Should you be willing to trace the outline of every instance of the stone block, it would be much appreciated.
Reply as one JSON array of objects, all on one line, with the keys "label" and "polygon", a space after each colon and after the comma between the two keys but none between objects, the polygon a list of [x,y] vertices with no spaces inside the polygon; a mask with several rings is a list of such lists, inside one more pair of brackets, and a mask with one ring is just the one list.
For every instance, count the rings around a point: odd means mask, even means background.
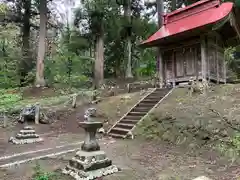
[{"label": "stone block", "polygon": [[209,178],[204,176],[199,176],[201,177],[198,177],[192,180],[213,180]]}]

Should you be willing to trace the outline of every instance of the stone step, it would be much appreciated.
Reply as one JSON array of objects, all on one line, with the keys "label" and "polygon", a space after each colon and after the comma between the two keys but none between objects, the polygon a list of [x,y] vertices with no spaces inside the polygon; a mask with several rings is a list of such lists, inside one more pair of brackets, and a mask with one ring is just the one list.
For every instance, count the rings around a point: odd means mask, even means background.
[{"label": "stone step", "polygon": [[121,128],[131,130],[134,126],[136,124],[127,124],[119,122],[118,125],[117,123],[115,127],[117,128]]},{"label": "stone step", "polygon": [[140,107],[136,107],[131,111],[136,112],[149,112],[147,111],[151,110],[152,107],[144,107],[138,106]]},{"label": "stone step", "polygon": [[[101,177],[115,173],[119,171],[119,170],[116,165],[112,165],[112,163],[109,159],[109,162],[101,166],[102,165],[98,163],[94,163],[92,164],[96,167],[92,169],[94,170],[81,170],[77,167],[73,167],[69,165],[66,166],[62,171],[62,173],[70,176],[74,179],[79,180],[91,180],[98,179]],[[85,165],[88,166],[88,165],[89,164]]]},{"label": "stone step", "polygon": [[16,135],[16,139],[28,139],[35,138],[39,138],[39,135],[35,134],[22,134],[19,133]]},{"label": "stone step", "polygon": [[156,91],[168,92],[173,88],[157,88]]},{"label": "stone step", "polygon": [[111,133],[107,134],[114,138],[124,138],[124,135],[114,133],[110,132]]},{"label": "stone step", "polygon": [[[155,91],[150,94],[138,104],[119,122],[115,125],[111,129],[109,134],[116,134],[116,137],[121,138],[122,136],[126,136],[129,131],[136,125],[138,121],[150,111],[163,97],[168,93],[170,89],[156,89]],[[120,135],[120,137],[117,136]]]},{"label": "stone step", "polygon": [[157,103],[151,103],[153,104],[149,103],[141,103],[143,102],[139,103],[136,107],[147,107],[151,108]]},{"label": "stone step", "polygon": [[35,134],[35,130],[30,130],[32,129],[28,130],[23,130],[25,129],[19,131],[21,132],[19,133],[24,134]]},{"label": "stone step", "polygon": [[145,100],[159,100],[163,98],[165,96],[159,95],[160,96],[156,95],[152,95],[147,97],[146,96]]},{"label": "stone step", "polygon": [[31,126],[26,126],[22,129],[27,130],[33,130],[35,129]]},{"label": "stone step", "polygon": [[137,117],[141,116],[140,117],[145,115],[147,113],[145,112],[138,112],[132,111],[128,113],[128,115],[133,116],[139,116]]},{"label": "stone step", "polygon": [[135,125],[139,120],[123,119],[118,123],[126,124],[130,124]]},{"label": "stone step", "polygon": [[134,116],[130,115],[128,115],[122,119],[136,120],[140,120],[142,116],[140,114],[139,116],[135,115],[136,116],[132,115]]},{"label": "stone step", "polygon": [[110,161],[108,158],[102,159],[104,160],[99,161],[95,164],[93,163],[92,165],[86,166],[85,167],[85,162],[78,159],[74,157],[69,161],[68,169],[69,168],[75,168],[77,170],[82,170],[86,172],[86,171],[90,171],[98,169],[101,169],[98,167],[105,168],[111,165],[112,165],[111,159]]},{"label": "stone step", "polygon": [[10,137],[9,142],[12,142],[14,144],[25,144],[38,143],[43,141],[43,139],[41,138],[33,138],[21,139],[15,138],[11,138]]},{"label": "stone step", "polygon": [[157,100],[159,99],[155,100],[151,100],[145,99],[140,103],[153,104],[155,104],[161,99]]},{"label": "stone step", "polygon": [[110,133],[118,134],[122,135],[126,135],[129,131],[128,129],[120,128],[115,127],[111,129]]}]

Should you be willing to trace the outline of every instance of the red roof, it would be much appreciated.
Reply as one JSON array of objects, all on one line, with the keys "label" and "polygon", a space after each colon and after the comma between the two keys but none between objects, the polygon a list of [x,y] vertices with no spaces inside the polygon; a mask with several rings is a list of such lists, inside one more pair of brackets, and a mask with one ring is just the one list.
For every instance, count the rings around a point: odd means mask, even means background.
[{"label": "red roof", "polygon": [[184,8],[174,11],[171,13],[164,15],[164,24],[156,33],[151,36],[145,41],[140,44],[147,45],[160,40],[168,38],[168,37],[181,34],[190,30],[196,29],[207,25],[213,24],[221,20],[225,17],[231,12],[233,7],[233,3],[231,2],[220,3],[220,1],[218,0],[202,0],[195,3],[193,4]]}]

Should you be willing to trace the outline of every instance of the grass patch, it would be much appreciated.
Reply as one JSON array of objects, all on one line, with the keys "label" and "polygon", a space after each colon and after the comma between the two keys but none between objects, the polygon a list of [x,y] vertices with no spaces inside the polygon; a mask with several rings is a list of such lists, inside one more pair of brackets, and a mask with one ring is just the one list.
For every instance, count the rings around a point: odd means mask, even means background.
[{"label": "grass patch", "polygon": [[32,175],[33,180],[58,180],[60,176],[59,174],[52,172],[48,172],[42,169],[43,168],[39,165],[41,164],[36,163],[36,166],[34,168],[34,172],[33,177]]},{"label": "grass patch", "polygon": [[[59,93],[59,95],[51,97],[28,98],[23,99],[22,93],[20,90],[14,89],[1,89],[0,92],[0,112],[2,112],[6,111],[10,114],[20,113],[19,112],[20,110],[27,105],[32,104],[36,104],[34,103],[39,102],[43,107],[54,106],[61,104],[67,103],[71,101],[71,94],[63,94]],[[75,91],[70,91],[68,92],[73,92],[78,94],[78,99],[89,98],[91,95],[91,91],[87,91],[73,90]]]}]

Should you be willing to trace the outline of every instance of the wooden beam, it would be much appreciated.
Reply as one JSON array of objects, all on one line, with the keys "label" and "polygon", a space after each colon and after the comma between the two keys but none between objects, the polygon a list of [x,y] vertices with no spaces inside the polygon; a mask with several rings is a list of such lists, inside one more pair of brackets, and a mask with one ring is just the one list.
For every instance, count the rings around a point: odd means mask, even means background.
[{"label": "wooden beam", "polygon": [[195,40],[191,40],[184,43],[175,44],[173,45],[169,45],[162,47],[161,46],[161,50],[164,52],[166,51],[173,50],[182,49],[184,47],[196,45],[196,44],[200,44],[200,40],[198,39],[193,39]]},{"label": "wooden beam", "polygon": [[201,67],[202,65],[201,70],[202,68],[201,72],[202,71],[201,75],[202,73],[201,77],[202,75],[202,80],[206,80],[207,74],[207,59],[206,44],[206,36],[202,36],[201,39]]}]

